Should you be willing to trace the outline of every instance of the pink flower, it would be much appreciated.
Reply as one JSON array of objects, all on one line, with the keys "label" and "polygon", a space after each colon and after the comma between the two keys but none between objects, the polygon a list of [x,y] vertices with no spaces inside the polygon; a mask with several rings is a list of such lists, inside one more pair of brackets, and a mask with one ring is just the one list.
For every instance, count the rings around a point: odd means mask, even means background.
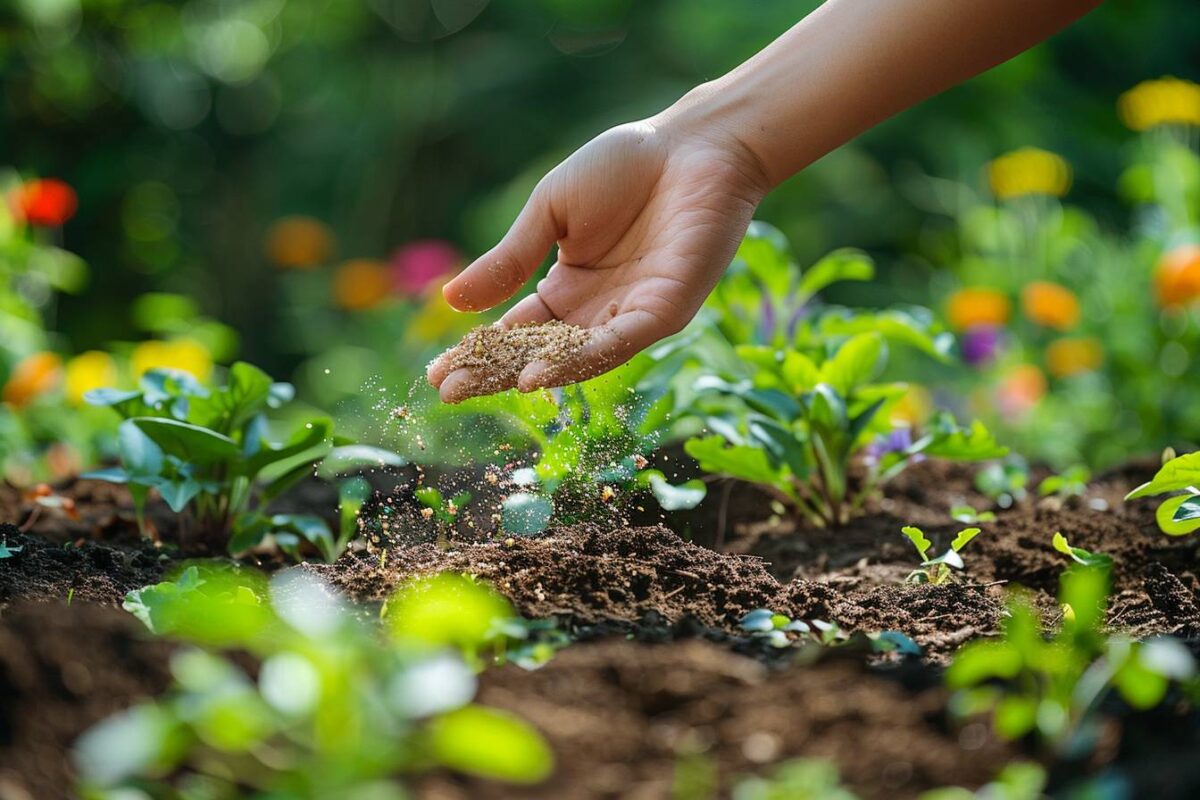
[{"label": "pink flower", "polygon": [[429,239],[413,241],[398,248],[393,254],[391,260],[392,283],[395,290],[412,296],[419,295],[432,283],[456,271],[462,263],[462,255],[452,243],[444,240]]}]

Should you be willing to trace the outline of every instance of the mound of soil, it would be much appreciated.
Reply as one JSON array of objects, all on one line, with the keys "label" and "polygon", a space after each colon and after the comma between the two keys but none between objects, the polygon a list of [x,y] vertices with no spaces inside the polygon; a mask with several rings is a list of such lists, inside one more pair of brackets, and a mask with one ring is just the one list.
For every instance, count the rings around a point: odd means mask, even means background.
[{"label": "mound of soil", "polygon": [[73,740],[97,721],[165,690],[170,681],[167,663],[171,645],[147,638],[140,623],[123,611],[76,601],[69,606],[64,603],[22,603],[5,608],[0,623],[0,749],[0,798],[15,800],[69,797],[74,779],[69,754]]},{"label": "mound of soil", "polygon": [[700,759],[715,767],[725,791],[735,776],[756,773],[791,757],[830,758],[840,769],[844,782],[864,797],[911,797],[933,787],[952,785],[974,788],[988,781],[1013,754],[977,722],[954,732],[937,722],[946,697],[940,688],[909,692],[897,682],[850,661],[832,660],[771,672],[758,663],[703,642],[687,641],[668,647],[613,641],[571,647],[537,672],[529,673],[507,666],[481,675],[480,702],[517,712],[541,730],[554,748],[558,768],[549,782],[534,788],[508,789],[491,784],[456,781],[443,775],[426,783],[424,798],[659,798],[672,796],[672,782],[680,766]]}]

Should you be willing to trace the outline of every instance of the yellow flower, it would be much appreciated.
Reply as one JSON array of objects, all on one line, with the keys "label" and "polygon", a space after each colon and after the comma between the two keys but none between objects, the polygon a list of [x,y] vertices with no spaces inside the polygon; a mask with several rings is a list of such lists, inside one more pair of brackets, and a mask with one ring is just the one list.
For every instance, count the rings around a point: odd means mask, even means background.
[{"label": "yellow flower", "polygon": [[1200,244],[1185,244],[1177,247],[1163,255],[1156,266],[1155,283],[1158,303],[1165,308],[1182,306],[1200,299]]},{"label": "yellow flower", "polygon": [[463,334],[477,322],[473,315],[461,313],[452,308],[445,300],[439,287],[431,286],[424,292],[424,304],[413,316],[406,331],[406,341],[415,345],[434,343]]},{"label": "yellow flower", "polygon": [[1063,378],[1097,369],[1103,363],[1103,347],[1097,339],[1089,337],[1059,339],[1051,343],[1046,350],[1046,365],[1049,372],[1056,377]]},{"label": "yellow flower", "polygon": [[1010,152],[991,161],[987,167],[989,183],[993,194],[999,199],[1004,200],[1030,195],[1047,195],[1062,198],[1071,186],[1072,176],[1070,166],[1059,155],[1041,149],[1028,147]]},{"label": "yellow flower", "polygon": [[933,410],[933,400],[928,390],[921,386],[911,385],[893,408],[889,416],[890,422],[895,426],[919,427],[929,418]]},{"label": "yellow flower", "polygon": [[947,305],[947,317],[952,327],[958,330],[963,330],[980,325],[1003,326],[1011,316],[1011,304],[1007,296],[998,290],[984,287],[966,287],[952,294]]},{"label": "yellow flower", "polygon": [[190,374],[198,380],[205,381],[211,376],[213,364],[209,351],[196,341],[187,339],[170,341],[149,340],[139,344],[134,348],[131,358],[132,370],[135,378],[139,378],[149,370],[159,368],[179,370]]},{"label": "yellow flower", "polygon": [[1023,311],[1027,318],[1038,325],[1064,331],[1073,328],[1079,321],[1081,314],[1078,299],[1069,289],[1058,284],[1045,281],[1037,281],[1031,283],[1024,288],[1021,295]]},{"label": "yellow flower", "polygon": [[366,259],[358,259],[345,262],[339,266],[333,277],[332,295],[335,302],[340,308],[351,311],[363,310],[374,307],[388,297],[391,291],[391,281],[389,265],[381,261]]},{"label": "yellow flower", "polygon": [[27,405],[38,396],[53,390],[59,383],[62,373],[62,363],[59,356],[50,352],[37,352],[19,361],[13,369],[0,395],[3,401],[16,408],[21,408]]},{"label": "yellow flower", "polygon": [[327,226],[312,217],[294,216],[278,220],[268,230],[265,239],[265,251],[268,259],[278,267],[288,269],[310,269],[326,261],[332,256],[334,248],[334,236]]},{"label": "yellow flower", "polygon": [[84,395],[91,390],[115,385],[118,379],[116,365],[110,354],[100,351],[88,351],[78,355],[67,362],[65,367],[64,392],[68,401],[76,405],[82,404]]},{"label": "yellow flower", "polygon": [[1132,130],[1142,131],[1164,124],[1178,124],[1200,126],[1200,85],[1193,82],[1172,77],[1165,77],[1160,79],[1144,81],[1121,95],[1118,101],[1118,112],[1123,122]]}]

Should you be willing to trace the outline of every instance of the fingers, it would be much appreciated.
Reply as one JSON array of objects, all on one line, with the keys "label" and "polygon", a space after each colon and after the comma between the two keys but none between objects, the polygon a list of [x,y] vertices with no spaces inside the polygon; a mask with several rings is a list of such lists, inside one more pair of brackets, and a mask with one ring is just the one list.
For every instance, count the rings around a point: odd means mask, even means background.
[{"label": "fingers", "polygon": [[505,314],[499,322],[503,327],[510,328],[519,325],[544,323],[556,319],[555,314],[538,294],[534,293],[524,298]]},{"label": "fingers", "polygon": [[472,397],[491,394],[513,388],[516,382],[501,382],[493,378],[486,381],[482,380],[470,370],[464,369],[458,369],[446,376],[439,386],[439,397],[442,402],[449,404],[455,404]]},{"label": "fingers", "polygon": [[591,329],[591,337],[576,358],[560,363],[537,361],[526,366],[518,379],[517,388],[524,393],[543,388],[561,386],[586,380],[621,366],[638,353],[672,332],[658,317],[644,310],[638,309],[623,313],[603,325]]},{"label": "fingers", "polygon": [[475,311],[486,310],[511,297],[529,278],[543,261],[559,237],[559,231],[549,204],[548,192],[543,181],[534,192],[504,238],[493,248],[475,261],[443,287],[443,293],[447,303],[461,311]]}]

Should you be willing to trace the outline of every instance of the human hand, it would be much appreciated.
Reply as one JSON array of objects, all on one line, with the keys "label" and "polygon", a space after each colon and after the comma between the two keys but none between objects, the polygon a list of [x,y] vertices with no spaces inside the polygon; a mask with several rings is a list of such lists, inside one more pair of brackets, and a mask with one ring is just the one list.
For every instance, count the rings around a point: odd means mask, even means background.
[{"label": "human hand", "polygon": [[[755,157],[732,136],[678,115],[613,127],[581,148],[542,179],[504,239],[443,287],[447,302],[461,311],[487,310],[512,296],[528,280],[557,241],[557,259],[546,278],[499,321],[504,326],[559,320],[591,330],[591,337],[577,359],[560,365],[542,361],[526,365],[515,384],[522,391],[577,382],[617,367],[651,344],[682,329],[696,313],[730,262],[767,187]],[[446,403],[512,386],[484,385],[465,369],[450,371],[445,354],[430,365],[428,377]]]}]

